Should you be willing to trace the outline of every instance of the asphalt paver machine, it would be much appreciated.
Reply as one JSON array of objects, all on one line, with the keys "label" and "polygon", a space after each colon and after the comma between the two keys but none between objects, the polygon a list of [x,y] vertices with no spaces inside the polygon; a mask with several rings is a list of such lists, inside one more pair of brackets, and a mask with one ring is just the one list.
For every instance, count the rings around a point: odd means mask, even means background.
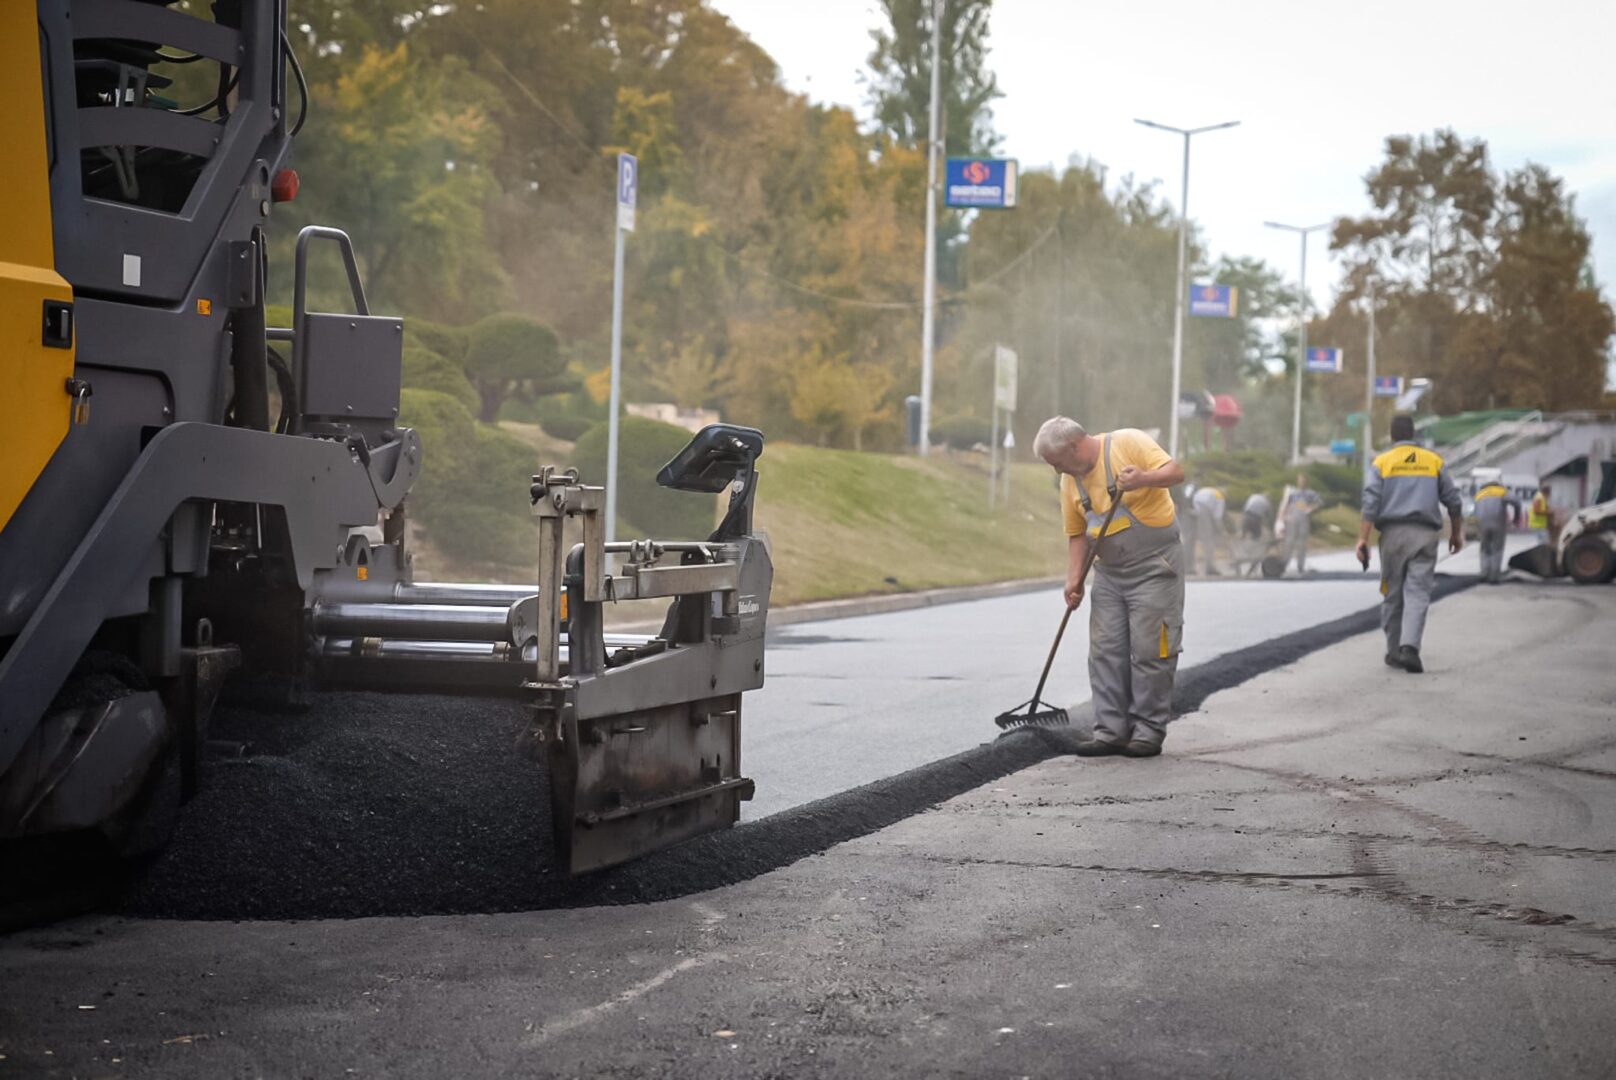
[{"label": "asphalt paver machine", "polygon": [[[89,833],[127,853],[159,844],[174,807],[197,780],[209,713],[224,683],[296,702],[338,686],[459,692],[525,695],[534,712],[526,743],[546,761],[558,853],[573,872],[604,866],[736,821],[752,784],[739,773],[741,694],[761,685],[771,563],[751,517],[761,434],[722,424],[703,430],[657,479],[675,489],[731,495],[721,526],[706,540],[605,544],[602,492],[555,468],[512,479],[512,498],[532,501],[539,575],[531,585],[461,585],[413,581],[404,523],[407,497],[430,449],[398,421],[403,321],[370,313],[349,238],[336,228],[305,227],[294,246],[292,326],[265,326],[266,231],[273,206],[297,193],[289,153],[309,101],[285,28],[285,0],[218,0],[202,16],[146,0],[22,0],[0,4],[0,121],[9,178],[0,259],[0,840]],[[341,258],[352,296],[350,311],[310,311],[306,279],[314,255]],[[602,607],[613,600],[668,598],[662,630],[636,636],[605,633]],[[193,105],[167,97],[177,64],[205,68],[217,94]]]}]

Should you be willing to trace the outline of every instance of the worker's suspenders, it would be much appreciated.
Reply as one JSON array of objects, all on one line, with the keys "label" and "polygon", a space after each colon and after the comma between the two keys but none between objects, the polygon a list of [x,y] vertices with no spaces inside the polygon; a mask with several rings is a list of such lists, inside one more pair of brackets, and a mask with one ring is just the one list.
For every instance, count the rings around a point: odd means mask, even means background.
[{"label": "worker's suspenders", "polygon": [[[1180,539],[1176,521],[1166,526],[1149,526],[1142,523],[1128,506],[1124,495],[1118,494],[1121,522],[1114,520],[1098,561],[1113,567],[1122,567],[1164,550]],[[1083,480],[1078,479],[1076,485],[1091,537],[1097,537],[1104,515],[1094,509]],[[1116,490],[1111,451],[1112,436],[1108,433],[1103,440],[1102,452],[1107,492]]]}]

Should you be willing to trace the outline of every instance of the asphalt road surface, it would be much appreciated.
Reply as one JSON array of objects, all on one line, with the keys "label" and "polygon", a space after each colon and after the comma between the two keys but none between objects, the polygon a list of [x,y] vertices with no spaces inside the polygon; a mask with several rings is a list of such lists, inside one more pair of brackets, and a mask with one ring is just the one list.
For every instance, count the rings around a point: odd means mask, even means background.
[{"label": "asphalt road surface", "polygon": [[1435,606],[1422,678],[1384,668],[1378,635],[1366,632],[1210,697],[1180,724],[1165,756],[1145,761],[1053,757],[873,833],[740,884],[658,903],[499,915],[237,923],[84,918],[0,939],[0,1076],[869,1076],[1610,1077],[1616,1068],[1616,670],[1616,589],[1523,584],[1465,590]]},{"label": "asphalt road surface", "polygon": [[[992,718],[1031,697],[1064,608],[1058,589],[909,611],[786,626],[771,633],[766,686],[747,698],[742,766],[757,782],[757,793],[743,816],[757,818],[885,777],[975,746],[998,734]],[[1277,580],[1195,579],[1187,584],[1182,668],[1197,665],[1248,646],[1374,606],[1379,603],[1377,565],[1362,573],[1350,549],[1311,557],[1309,576]],[[1088,619],[1080,612],[1069,625],[1044,698],[1063,706],[1087,701]],[[1474,545],[1439,564],[1441,573],[1474,574],[1479,570],[1479,549]],[[1511,551],[1531,544],[1522,536]]]}]

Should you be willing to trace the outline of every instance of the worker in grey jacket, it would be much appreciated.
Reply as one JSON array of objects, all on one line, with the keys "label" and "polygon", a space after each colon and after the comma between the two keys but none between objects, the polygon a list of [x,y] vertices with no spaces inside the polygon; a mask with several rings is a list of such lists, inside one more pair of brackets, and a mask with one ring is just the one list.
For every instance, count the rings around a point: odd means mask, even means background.
[{"label": "worker in grey jacket", "polygon": [[1357,548],[1359,559],[1367,566],[1370,530],[1378,528],[1382,596],[1381,620],[1387,643],[1386,664],[1415,674],[1424,671],[1419,649],[1435,582],[1435,568],[1444,508],[1451,522],[1449,553],[1458,553],[1464,545],[1462,499],[1440,455],[1413,442],[1414,428],[1411,416],[1394,416],[1390,430],[1395,444],[1373,460],[1362,496],[1362,521]]},{"label": "worker in grey jacket", "polygon": [[1195,518],[1194,541],[1189,552],[1189,565],[1192,570],[1195,563],[1195,545],[1204,546],[1205,562],[1205,573],[1209,576],[1218,576],[1222,573],[1216,568],[1215,557],[1218,538],[1223,533],[1226,501],[1221,489],[1209,486],[1200,486],[1191,498]]}]

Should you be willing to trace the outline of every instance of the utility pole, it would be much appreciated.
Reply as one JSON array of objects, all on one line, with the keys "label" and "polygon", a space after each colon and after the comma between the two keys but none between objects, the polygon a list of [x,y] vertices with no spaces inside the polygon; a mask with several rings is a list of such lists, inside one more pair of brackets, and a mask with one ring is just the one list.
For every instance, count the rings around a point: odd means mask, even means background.
[{"label": "utility pole", "polygon": [[1239,120],[1191,129],[1183,129],[1138,118],[1135,122],[1141,125],[1177,134],[1183,136],[1183,157],[1180,217],[1177,246],[1177,275],[1175,280],[1174,315],[1174,327],[1169,424],[1169,454],[1176,458],[1179,451],[1179,403],[1181,391],[1184,308],[1187,303],[1187,277],[1186,258],[1188,213],[1187,204],[1191,137],[1197,134],[1238,126]]},{"label": "utility pole", "polygon": [[632,154],[618,154],[616,194],[617,217],[614,226],[615,237],[610,371],[611,375],[608,432],[606,503],[606,543],[615,542],[618,476],[619,424],[621,404],[621,357],[625,234],[634,230],[638,179],[637,160]]},{"label": "utility pole", "polygon": [[923,298],[921,415],[918,450],[923,457],[929,454],[930,442],[929,435],[933,389],[934,314],[936,283],[936,210],[938,139],[940,105],[941,41],[941,22],[945,0],[932,0],[931,78],[927,144],[928,178],[926,197],[925,258]]},{"label": "utility pole", "polygon": [[1053,366],[1053,412],[1057,415],[1064,415],[1063,402],[1063,390],[1062,323],[1064,314],[1065,260],[1062,222],[1064,215],[1064,207],[1058,214],[1056,224],[1056,298],[1053,322],[1052,358]]},{"label": "utility pole", "polygon": [[1299,346],[1295,374],[1293,425],[1291,452],[1291,463],[1296,464],[1302,460],[1301,447],[1302,386],[1306,366],[1307,348],[1307,316],[1309,304],[1306,282],[1307,252],[1307,238],[1309,233],[1330,227],[1331,222],[1308,226],[1297,226],[1267,221],[1263,224],[1268,227],[1298,233],[1300,238]]},{"label": "utility pole", "polygon": [[1366,374],[1366,402],[1362,430],[1362,444],[1363,470],[1366,476],[1373,456],[1372,423],[1377,372],[1376,365],[1376,306],[1373,280],[1367,286],[1368,310],[1367,315]]}]

